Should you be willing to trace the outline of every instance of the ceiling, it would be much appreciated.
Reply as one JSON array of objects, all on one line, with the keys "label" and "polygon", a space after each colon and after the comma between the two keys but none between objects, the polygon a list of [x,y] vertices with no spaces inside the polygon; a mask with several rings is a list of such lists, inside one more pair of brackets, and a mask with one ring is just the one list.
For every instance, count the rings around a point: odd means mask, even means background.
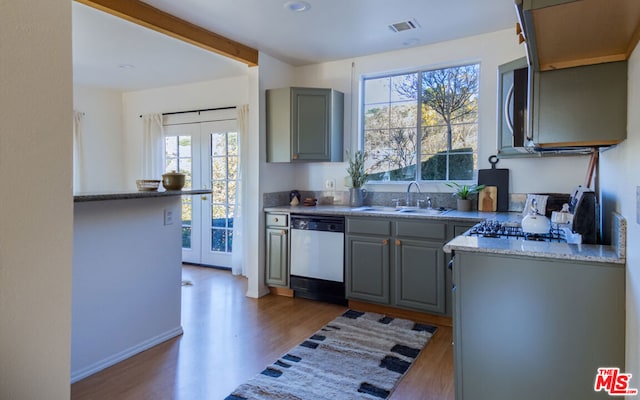
[{"label": "ceiling", "polygon": [[[147,4],[211,31],[256,49],[295,66],[305,65],[350,58],[440,42],[490,32],[515,26],[516,16],[513,0],[395,0],[307,0],[311,8],[304,12],[295,12],[285,7],[286,0],[143,0]],[[126,90],[136,90],[197,82],[246,74],[246,65],[150,30],[73,1],[73,52],[74,82],[81,85]],[[408,20],[415,20],[419,28],[394,33],[388,25]]]}]

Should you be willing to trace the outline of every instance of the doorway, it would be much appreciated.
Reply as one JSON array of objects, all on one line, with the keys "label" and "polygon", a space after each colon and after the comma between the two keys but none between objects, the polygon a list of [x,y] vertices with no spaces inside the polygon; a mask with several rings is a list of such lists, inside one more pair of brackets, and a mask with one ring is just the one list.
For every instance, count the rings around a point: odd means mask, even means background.
[{"label": "doorway", "polygon": [[231,268],[231,255],[233,243],[233,222],[236,203],[238,183],[238,136],[236,119],[224,119],[220,120],[191,123],[164,124],[164,159],[165,171],[178,171],[186,174],[185,189],[211,189],[212,193],[208,195],[182,197],[182,256],[184,262],[218,267]]}]

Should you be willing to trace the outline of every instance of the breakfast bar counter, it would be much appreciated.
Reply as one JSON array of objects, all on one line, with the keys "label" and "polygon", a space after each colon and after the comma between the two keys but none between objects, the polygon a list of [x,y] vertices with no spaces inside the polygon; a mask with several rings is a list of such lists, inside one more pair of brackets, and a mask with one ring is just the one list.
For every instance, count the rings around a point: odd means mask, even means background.
[{"label": "breakfast bar counter", "polygon": [[71,382],[79,380],[182,333],[181,320],[181,196],[210,193],[210,191],[193,191],[127,192],[80,194],[74,196],[74,217],[72,291]]},{"label": "breakfast bar counter", "polygon": [[116,200],[141,199],[159,197],[166,197],[190,195],[210,194],[212,190],[173,190],[157,191],[159,190],[151,191],[132,191],[124,190],[126,191],[106,192],[101,192],[79,193],[74,195],[74,203],[83,202],[95,201]]}]

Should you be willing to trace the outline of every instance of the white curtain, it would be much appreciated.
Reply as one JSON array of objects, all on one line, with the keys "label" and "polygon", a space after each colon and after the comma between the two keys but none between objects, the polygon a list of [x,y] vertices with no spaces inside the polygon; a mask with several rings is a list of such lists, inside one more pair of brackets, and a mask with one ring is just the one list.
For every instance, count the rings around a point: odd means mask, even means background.
[{"label": "white curtain", "polygon": [[162,114],[157,113],[142,115],[144,128],[143,133],[143,179],[161,179],[161,175],[165,172],[162,164],[163,156],[163,148],[162,144],[163,136],[163,129]]},{"label": "white curtain", "polygon": [[248,133],[249,115],[249,105],[242,105],[237,107],[237,126],[238,144],[237,177],[233,223],[232,267],[232,274],[247,276],[244,252],[246,247],[244,242],[245,220],[243,216],[246,205],[244,200],[246,191],[244,190],[245,182],[243,178],[245,175],[246,164],[245,159],[245,146]]},{"label": "white curtain", "polygon": [[74,193],[79,193],[86,190],[85,174],[86,168],[82,137],[82,123],[84,114],[85,113],[73,110],[73,189]]}]

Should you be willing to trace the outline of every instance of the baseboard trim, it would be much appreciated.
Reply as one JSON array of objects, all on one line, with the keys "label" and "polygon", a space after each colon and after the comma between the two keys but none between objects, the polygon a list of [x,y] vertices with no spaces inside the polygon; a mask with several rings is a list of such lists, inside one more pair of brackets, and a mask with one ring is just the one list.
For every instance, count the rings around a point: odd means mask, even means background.
[{"label": "baseboard trim", "polygon": [[270,292],[271,294],[276,295],[288,297],[294,297],[294,292],[293,290],[288,288],[274,287],[269,287]]},{"label": "baseboard trim", "polygon": [[71,371],[71,382],[72,384],[122,361],[146,350],[170,339],[183,334],[182,326],[178,327],[149,339],[95,363],[78,371]]},{"label": "baseboard trim", "polygon": [[422,312],[408,310],[392,307],[357,301],[349,300],[348,307],[359,311],[372,312],[387,315],[393,317],[407,319],[418,322],[444,326],[452,327],[452,318],[448,317],[435,315]]}]

